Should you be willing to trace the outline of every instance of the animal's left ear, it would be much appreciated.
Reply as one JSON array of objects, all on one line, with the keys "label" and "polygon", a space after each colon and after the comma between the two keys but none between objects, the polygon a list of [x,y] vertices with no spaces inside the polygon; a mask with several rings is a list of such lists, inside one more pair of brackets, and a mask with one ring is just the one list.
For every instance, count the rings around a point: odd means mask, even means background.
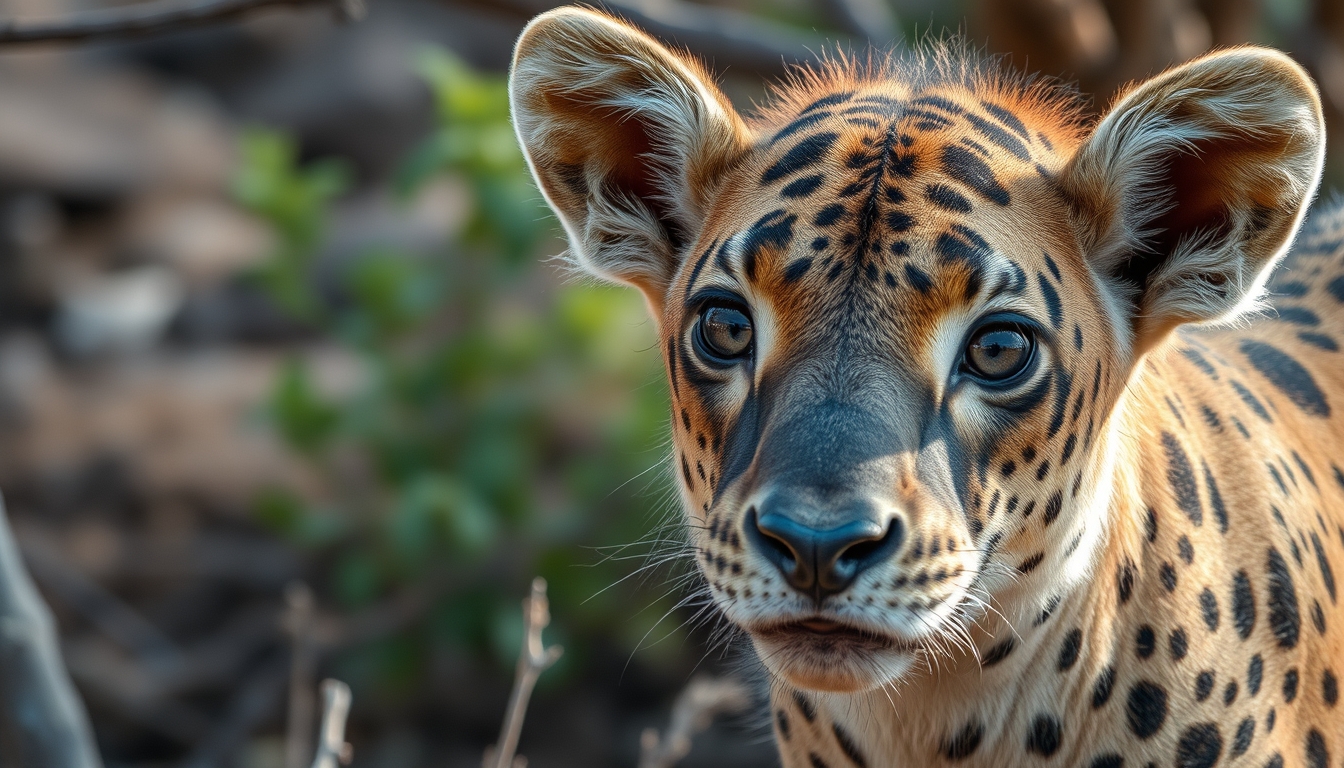
[{"label": "animal's left ear", "polygon": [[1061,184],[1076,210],[1085,258],[1132,307],[1131,322],[1136,353],[1149,349],[1178,324],[1223,321],[1256,304],[1272,266],[1289,246],[1319,183],[1324,153],[1324,125],[1317,90],[1307,74],[1287,56],[1272,50],[1246,47],[1215,53],[1171,70],[1135,88],[1117,102],[1061,174]]}]

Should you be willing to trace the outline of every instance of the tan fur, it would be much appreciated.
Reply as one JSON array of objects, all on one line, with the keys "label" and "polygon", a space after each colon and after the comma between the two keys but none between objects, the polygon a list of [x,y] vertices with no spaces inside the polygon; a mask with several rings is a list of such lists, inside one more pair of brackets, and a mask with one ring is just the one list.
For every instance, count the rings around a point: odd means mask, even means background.
[{"label": "tan fur", "polygon": [[[1325,211],[1274,283],[1283,295],[1266,303],[1263,287],[1294,238],[1319,179],[1324,139],[1319,100],[1307,75],[1281,53],[1251,47],[1215,53],[1136,86],[1095,127],[1080,123],[1069,91],[1004,73],[953,45],[906,58],[838,59],[797,74],[752,118],[739,118],[698,67],[619,22],[587,10],[558,9],[532,22],[517,48],[511,90],[520,140],[583,265],[645,291],[660,329],[672,393],[674,457],[691,539],[710,597],[754,645],[769,675],[775,733],[785,768],[860,766],[1336,766],[1344,756],[1344,711],[1337,702],[1344,647],[1334,567],[1344,562],[1344,365],[1344,208]],[[822,592],[764,523],[769,508],[818,536],[872,523],[847,556],[852,580]],[[990,383],[966,368],[968,338],[1004,326],[1035,338],[1035,356],[1016,378]],[[739,310],[753,333],[747,355],[723,361],[704,351],[703,326],[712,307]]]}]

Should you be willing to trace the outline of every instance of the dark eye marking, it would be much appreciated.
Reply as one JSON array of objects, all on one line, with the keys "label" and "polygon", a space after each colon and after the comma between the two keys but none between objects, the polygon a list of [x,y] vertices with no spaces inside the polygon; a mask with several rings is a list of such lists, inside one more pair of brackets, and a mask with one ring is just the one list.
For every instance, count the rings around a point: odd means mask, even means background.
[{"label": "dark eye marking", "polygon": [[745,272],[749,280],[755,279],[758,256],[763,249],[770,248],[783,251],[791,244],[794,234],[794,227],[797,217],[782,210],[775,210],[762,217],[745,234],[742,245]]}]

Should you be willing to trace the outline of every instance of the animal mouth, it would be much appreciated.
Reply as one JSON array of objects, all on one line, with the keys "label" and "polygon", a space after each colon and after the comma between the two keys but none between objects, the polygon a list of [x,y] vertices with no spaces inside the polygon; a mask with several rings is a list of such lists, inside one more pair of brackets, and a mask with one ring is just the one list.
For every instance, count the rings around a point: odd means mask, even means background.
[{"label": "animal mouth", "polygon": [[769,643],[791,646],[796,648],[807,647],[822,652],[889,651],[915,652],[919,646],[883,632],[856,626],[821,616],[817,616],[765,626],[752,631],[758,638]]}]

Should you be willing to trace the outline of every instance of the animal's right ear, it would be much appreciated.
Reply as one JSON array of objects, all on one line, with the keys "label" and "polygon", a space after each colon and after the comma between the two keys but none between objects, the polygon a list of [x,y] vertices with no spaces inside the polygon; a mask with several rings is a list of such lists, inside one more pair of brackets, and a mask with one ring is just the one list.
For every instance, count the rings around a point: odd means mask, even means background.
[{"label": "animal's right ear", "polygon": [[658,313],[685,248],[697,234],[722,175],[747,149],[750,135],[739,115],[696,62],[674,53],[644,33],[600,13],[567,6],[536,17],[524,30],[515,49],[509,85],[515,131],[539,186],[565,228],[575,261],[598,277],[638,286]]}]

